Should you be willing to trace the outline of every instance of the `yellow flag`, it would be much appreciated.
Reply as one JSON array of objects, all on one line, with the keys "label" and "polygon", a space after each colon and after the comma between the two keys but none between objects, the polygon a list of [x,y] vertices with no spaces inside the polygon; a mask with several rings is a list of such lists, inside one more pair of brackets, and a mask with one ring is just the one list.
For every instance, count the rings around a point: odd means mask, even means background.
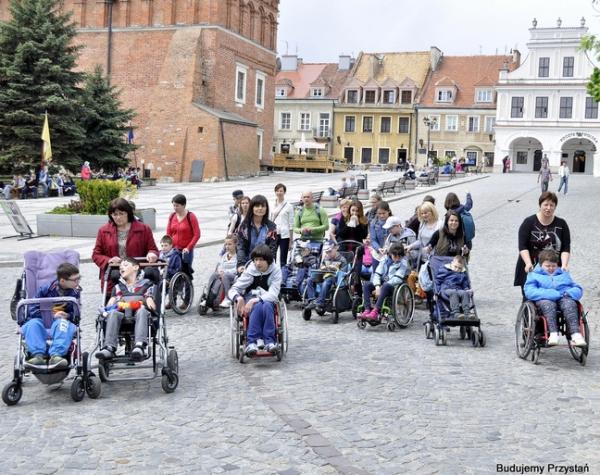
[{"label": "yellow flag", "polygon": [[41,137],[43,141],[42,160],[46,162],[46,163],[50,163],[52,159],[52,154],[50,134],[49,128],[48,117],[47,113],[45,113],[45,118]]}]

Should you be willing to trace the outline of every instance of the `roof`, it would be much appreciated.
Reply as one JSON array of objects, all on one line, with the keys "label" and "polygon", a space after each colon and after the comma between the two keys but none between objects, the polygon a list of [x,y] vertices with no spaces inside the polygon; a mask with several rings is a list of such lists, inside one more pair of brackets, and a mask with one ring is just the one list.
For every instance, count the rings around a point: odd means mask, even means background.
[{"label": "roof", "polygon": [[385,82],[389,78],[399,82],[409,78],[420,88],[424,83],[430,67],[430,51],[422,52],[405,52],[383,53],[362,53],[355,68],[354,77],[364,83],[372,79],[381,84]]},{"label": "roof", "polygon": [[[420,105],[432,107],[457,108],[496,108],[496,102],[488,103],[475,103],[475,90],[479,87],[492,87],[497,84],[500,71],[507,61],[510,70],[515,69],[518,65],[513,62],[512,56],[502,55],[479,55],[475,56],[443,56],[440,61],[436,70],[430,74],[421,96]],[[440,86],[451,86],[456,86],[457,92],[453,103],[438,103],[434,101],[436,88]]]},{"label": "roof", "polygon": [[309,96],[310,90],[310,86],[320,75],[327,65],[324,63],[300,63],[296,71],[279,71],[276,76],[275,81],[277,85],[282,84],[285,79],[289,80],[293,84],[293,88],[287,96],[289,98],[304,98]]}]

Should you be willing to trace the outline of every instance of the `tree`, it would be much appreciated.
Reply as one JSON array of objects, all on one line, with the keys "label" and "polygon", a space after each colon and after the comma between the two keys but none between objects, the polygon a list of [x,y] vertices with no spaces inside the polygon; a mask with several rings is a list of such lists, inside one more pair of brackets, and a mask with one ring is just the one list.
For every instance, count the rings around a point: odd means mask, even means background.
[{"label": "tree", "polygon": [[129,144],[126,139],[129,128],[129,124],[135,115],[132,109],[122,109],[118,97],[119,93],[115,87],[109,85],[103,74],[101,66],[97,66],[94,72],[87,76],[81,100],[81,108],[83,115],[82,124],[87,137],[82,146],[82,159],[89,161],[92,168],[102,168],[106,171],[112,171],[120,167],[126,167],[128,163],[127,154],[136,148],[133,144]]},{"label": "tree", "polygon": [[[587,91],[596,102],[600,102],[600,68],[596,67],[595,66],[587,86]],[[582,38],[581,45],[582,49],[586,51],[594,51],[597,60],[600,61],[600,39],[593,35],[589,35]]]},{"label": "tree", "polygon": [[11,0],[10,6],[11,20],[0,24],[0,168],[4,173],[29,167],[41,162],[41,134],[45,112],[48,112],[54,162],[72,170],[78,170],[81,164],[80,149],[85,137],[81,126],[77,99],[80,94],[78,87],[84,74],[74,71],[79,49],[73,42],[76,32],[70,14],[62,14],[58,9],[58,0]]}]

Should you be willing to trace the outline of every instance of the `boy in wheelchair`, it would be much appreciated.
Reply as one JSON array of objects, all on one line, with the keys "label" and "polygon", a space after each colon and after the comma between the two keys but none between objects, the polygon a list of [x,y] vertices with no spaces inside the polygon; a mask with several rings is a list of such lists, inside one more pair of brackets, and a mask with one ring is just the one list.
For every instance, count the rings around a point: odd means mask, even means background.
[{"label": "boy in wheelchair", "polygon": [[167,268],[167,279],[171,279],[174,275],[182,270],[183,264],[182,259],[181,252],[173,247],[173,241],[171,237],[166,235],[161,238],[160,244],[161,246],[161,251],[159,257],[159,259],[164,261],[168,263]]},{"label": "boy in wheelchair", "polygon": [[330,293],[331,289],[337,281],[337,272],[346,268],[348,263],[345,257],[339,253],[339,245],[334,241],[327,241],[323,247],[324,257],[323,262],[319,270],[325,272],[318,297],[315,299],[316,290],[315,289],[315,280],[313,276],[309,277],[306,282],[306,295],[309,302],[305,309],[310,310],[316,309],[317,313],[322,316],[325,312],[325,303]]},{"label": "boy in wheelchair", "polygon": [[153,297],[154,293],[154,284],[149,280],[140,276],[140,265],[134,258],[126,257],[121,262],[119,267],[120,279],[112,291],[112,295],[107,304],[104,313],[109,312],[106,318],[105,339],[105,345],[96,355],[97,359],[104,360],[112,359],[115,355],[118,345],[119,331],[123,318],[135,321],[135,344],[130,356],[133,361],[141,361],[146,356],[144,352],[148,342],[148,320],[151,312],[157,308]]},{"label": "boy in wheelchair", "polygon": [[276,355],[278,348],[276,341],[275,308],[278,302],[282,278],[280,267],[274,263],[274,258],[268,245],[257,245],[251,254],[251,261],[244,271],[232,286],[227,297],[235,304],[238,317],[248,316],[248,327],[246,341],[245,353],[249,358],[257,354],[258,348],[257,342],[260,338],[264,341],[266,351]]},{"label": "boy in wheelchair", "polygon": [[583,292],[582,287],[571,279],[570,273],[558,267],[559,258],[556,252],[552,250],[545,250],[539,253],[538,264],[528,275],[524,288],[524,293],[526,298],[535,302],[536,306],[546,319],[549,333],[547,346],[554,346],[558,344],[559,336],[558,330],[557,307],[560,307],[574,346],[583,347],[587,345],[579,329],[579,315],[577,301],[581,299]]},{"label": "boy in wheelchair", "polygon": [[[373,274],[372,279],[363,285],[363,294],[364,310],[361,316],[363,318],[377,320],[385,299],[392,296],[395,287],[403,282],[409,273],[407,260],[404,256],[404,246],[399,243],[394,243],[389,247],[386,258],[381,260]],[[375,307],[371,308],[371,295],[374,291],[376,299]]]},{"label": "boy in wheelchair", "polygon": [[[50,332],[52,339],[51,345],[47,349],[47,332],[43,322],[42,313],[39,304],[32,305],[31,309],[27,316],[26,321],[21,328],[30,357],[24,364],[28,367],[44,366],[48,364],[48,369],[59,369],[68,367],[68,363],[64,356],[68,351],[76,331],[76,327],[72,320],[75,313],[71,303],[60,303],[52,306],[52,312],[54,319]],[[80,298],[80,290],[79,285],[80,279],[79,270],[75,265],[68,263],[59,264],[56,272],[57,278],[48,285],[40,288],[34,298],[69,297]]]}]

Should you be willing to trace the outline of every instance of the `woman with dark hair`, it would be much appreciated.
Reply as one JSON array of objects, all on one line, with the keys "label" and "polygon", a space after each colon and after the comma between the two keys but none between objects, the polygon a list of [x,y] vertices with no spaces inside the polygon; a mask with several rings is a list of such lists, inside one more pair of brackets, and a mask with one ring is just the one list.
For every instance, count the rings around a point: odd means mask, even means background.
[{"label": "woman with dark hair", "polygon": [[277,229],[276,224],[269,220],[269,207],[267,199],[262,195],[255,195],[250,202],[248,212],[244,220],[238,228],[237,261],[238,272],[243,272],[245,264],[250,260],[250,256],[255,247],[262,244],[266,244],[271,250],[272,255],[275,256],[277,249]]},{"label": "woman with dark hair", "polygon": [[514,286],[520,286],[522,291],[528,274],[538,262],[538,257],[540,252],[547,249],[553,250],[559,254],[559,266],[567,272],[570,256],[570,231],[567,223],[564,219],[554,216],[558,201],[556,193],[546,191],[541,194],[538,201],[539,209],[537,213],[526,218],[520,226],[518,234],[519,257],[516,265],[514,282]]},{"label": "woman with dark hair", "polygon": [[464,211],[470,211],[473,206],[473,201],[470,192],[467,191],[466,197],[466,201],[464,205],[461,203],[457,195],[453,192],[448,193],[445,199],[444,206],[447,211],[451,210],[455,211],[461,215]]},{"label": "woman with dark hair", "polygon": [[241,224],[244,220],[248,212],[250,202],[250,198],[247,196],[242,196],[239,201],[239,208],[231,216],[230,221],[228,226],[227,235],[236,235],[239,228]]},{"label": "woman with dark hair", "polygon": [[[341,217],[337,228],[336,237],[338,242],[350,240],[360,242],[367,238],[369,231],[369,224],[363,210],[363,204],[359,201],[354,201],[350,207],[349,218]],[[342,249],[345,251],[354,251],[356,245],[351,244]]]},{"label": "woman with dark hair", "polygon": [[461,217],[459,213],[453,210],[449,210],[446,214],[443,227],[433,233],[428,245],[429,251],[433,250],[434,254],[440,256],[446,256],[467,255],[472,247],[472,243],[465,240]]},{"label": "woman with dark hair", "polygon": [[135,219],[133,207],[125,198],[116,198],[109,204],[108,217],[109,222],[99,229],[92,255],[93,262],[99,267],[101,281],[105,271],[109,264],[119,264],[123,258],[128,257],[138,258],[143,256],[150,262],[157,262],[159,252],[149,226]]},{"label": "woman with dark hair", "polygon": [[201,233],[198,221],[195,214],[186,209],[187,200],[184,194],[177,194],[172,198],[172,202],[174,211],[169,217],[166,232],[166,234],[172,238],[173,242],[173,247],[181,251],[184,269],[190,276],[192,273],[192,265],[195,246],[200,239]]}]

